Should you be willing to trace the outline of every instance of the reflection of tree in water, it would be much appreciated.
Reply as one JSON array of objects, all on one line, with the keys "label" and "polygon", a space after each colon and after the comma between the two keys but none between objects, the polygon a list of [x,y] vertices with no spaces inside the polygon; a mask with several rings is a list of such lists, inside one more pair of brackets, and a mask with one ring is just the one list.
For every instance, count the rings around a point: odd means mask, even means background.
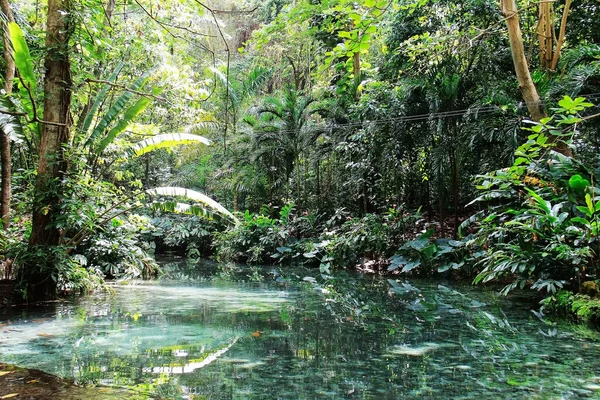
[{"label": "reflection of tree in water", "polygon": [[376,398],[427,397],[431,398],[480,397],[484,392],[500,398],[518,398],[542,390],[550,397],[576,398],[582,393],[592,393],[594,371],[600,368],[600,345],[574,339],[553,326],[551,330],[525,310],[494,296],[427,282],[391,282],[377,278],[353,277],[295,285],[287,281],[291,288],[283,292],[280,285],[265,279],[258,283],[233,283],[225,278],[247,275],[248,270],[226,267],[217,278],[197,286],[154,286],[147,284],[136,287],[116,288],[114,294],[91,297],[74,305],[58,305],[55,311],[32,314],[11,340],[23,335],[20,343],[46,360],[47,370],[75,378],[78,383],[126,387],[161,398],[207,397],[212,399],[333,398],[353,397]]}]

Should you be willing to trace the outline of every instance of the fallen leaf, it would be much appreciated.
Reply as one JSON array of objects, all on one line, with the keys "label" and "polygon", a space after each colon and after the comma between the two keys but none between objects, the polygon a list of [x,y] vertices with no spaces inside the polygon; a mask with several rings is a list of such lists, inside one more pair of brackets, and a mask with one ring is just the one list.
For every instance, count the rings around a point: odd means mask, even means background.
[{"label": "fallen leaf", "polygon": [[26,383],[28,384],[32,384],[37,382],[37,380],[35,379],[33,380],[27,381]]},{"label": "fallen leaf", "polygon": [[260,331],[256,331],[252,333],[252,336],[256,338],[259,338],[261,336],[261,332]]},{"label": "fallen leaf", "polygon": [[10,374],[16,372],[14,371],[0,371],[0,377],[2,377],[2,376]]},{"label": "fallen leaf", "polygon": [[38,336],[48,338],[53,338],[57,336],[55,335],[43,332],[39,332],[41,333],[37,333]]},{"label": "fallen leaf", "polygon": [[13,393],[5,395],[1,397],[0,396],[0,400],[9,399],[9,398],[13,398],[19,395],[19,393]]}]

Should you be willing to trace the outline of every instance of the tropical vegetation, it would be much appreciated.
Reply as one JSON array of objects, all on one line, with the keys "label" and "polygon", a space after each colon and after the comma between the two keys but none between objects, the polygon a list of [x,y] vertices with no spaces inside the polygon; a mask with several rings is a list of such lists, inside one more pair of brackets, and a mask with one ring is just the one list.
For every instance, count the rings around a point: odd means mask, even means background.
[{"label": "tropical vegetation", "polygon": [[254,264],[300,264],[319,268],[324,280],[347,267],[373,273],[442,276],[485,284],[500,283],[502,293],[529,288],[542,292],[547,310],[561,298],[597,295],[588,290],[600,280],[598,229],[600,212],[599,169],[600,30],[599,5],[593,0],[548,2],[472,0],[459,3],[445,0],[271,0],[264,2],[138,0],[118,2],[49,0],[43,4],[22,0],[2,3],[4,93],[0,97],[0,144],[2,166],[0,250],[5,278],[14,280],[18,299],[33,302],[96,289],[107,279],[149,278],[161,273],[154,255],[167,252]]}]

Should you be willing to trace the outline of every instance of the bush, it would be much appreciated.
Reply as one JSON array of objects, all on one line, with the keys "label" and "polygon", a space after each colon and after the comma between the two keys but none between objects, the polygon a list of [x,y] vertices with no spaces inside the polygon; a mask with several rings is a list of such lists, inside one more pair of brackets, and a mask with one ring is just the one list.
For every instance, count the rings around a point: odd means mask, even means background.
[{"label": "bush", "polygon": [[344,209],[339,209],[329,219],[324,220],[323,215],[306,212],[299,216],[295,214],[293,204],[281,208],[278,218],[272,218],[273,212],[269,207],[263,207],[260,214],[251,214],[246,210],[243,223],[217,235],[215,241],[219,260],[258,263],[287,262],[320,267],[324,273],[329,273],[331,267],[344,268],[356,265],[362,259],[379,260],[382,265],[400,244],[410,236],[415,223],[420,217],[420,213],[410,213],[400,209],[393,208],[383,215],[367,214],[359,218],[351,218]]},{"label": "bush", "polygon": [[150,234],[145,235],[145,240],[155,242],[157,252],[173,251],[183,253],[189,258],[194,259],[212,254],[213,250],[212,244],[213,236],[216,232],[224,230],[223,223],[198,216],[170,213],[166,213],[153,217],[150,221],[154,228]]},{"label": "bush", "polygon": [[486,209],[472,217],[462,225],[463,229],[470,225],[476,228],[476,238],[470,242],[484,249],[477,263],[481,270],[474,282],[487,282],[496,280],[509,281],[503,290],[505,294],[514,289],[527,287],[553,293],[567,285],[577,290],[580,282],[595,278],[599,267],[597,254],[594,249],[598,249],[598,222],[600,214],[600,190],[593,185],[600,177],[596,170],[574,159],[554,151],[554,144],[549,142],[549,134],[567,139],[576,133],[575,126],[580,120],[575,114],[590,105],[579,98],[574,100],[566,98],[559,103],[560,107],[554,117],[545,119],[532,127],[528,141],[517,149],[515,162],[511,167],[480,177],[478,188],[484,193],[473,202],[486,205]]},{"label": "bush", "polygon": [[158,273],[158,267],[152,255],[154,248],[153,243],[142,238],[153,228],[148,217],[133,214],[123,218],[113,218],[110,225],[103,230],[99,230],[85,240],[76,250],[76,256],[80,264],[91,270],[98,270],[105,276],[112,279],[121,278],[148,278]]}]

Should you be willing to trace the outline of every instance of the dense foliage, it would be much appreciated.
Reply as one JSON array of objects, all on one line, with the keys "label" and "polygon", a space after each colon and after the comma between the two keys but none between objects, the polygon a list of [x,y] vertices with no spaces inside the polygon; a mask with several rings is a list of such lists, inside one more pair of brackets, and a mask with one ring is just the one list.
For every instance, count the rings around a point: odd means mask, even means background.
[{"label": "dense foliage", "polygon": [[[593,1],[539,3],[481,0],[454,2],[445,0],[219,1],[214,2],[133,0],[122,3],[82,0],[72,3],[48,0],[47,7],[20,0],[5,11],[5,95],[0,97],[0,122],[3,168],[1,250],[6,278],[17,278],[20,293],[31,300],[53,297],[57,290],[76,291],[91,289],[104,280],[153,276],[159,272],[153,253],[177,252],[193,259],[213,254],[220,260],[254,263],[298,263],[319,267],[325,277],[338,268],[360,267],[366,271],[429,275],[436,273],[506,283],[505,292],[525,286],[552,294],[561,288],[575,291],[598,278],[598,167],[600,76],[600,59],[598,5]],[[17,79],[11,79],[11,59],[16,63]],[[556,37],[552,41],[540,33],[542,28]]]}]

